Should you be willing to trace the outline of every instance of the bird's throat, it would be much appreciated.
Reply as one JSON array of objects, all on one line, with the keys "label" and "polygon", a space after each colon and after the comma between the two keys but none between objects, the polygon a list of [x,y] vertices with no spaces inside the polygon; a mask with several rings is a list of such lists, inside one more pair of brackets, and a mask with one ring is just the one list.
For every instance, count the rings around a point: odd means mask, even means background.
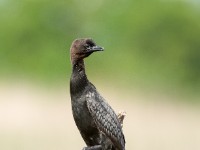
[{"label": "bird's throat", "polygon": [[84,62],[82,59],[81,61],[79,61],[73,64],[73,69],[70,81],[70,89],[71,93],[82,93],[85,88],[88,84],[88,82],[89,82],[85,73],[85,69]]}]

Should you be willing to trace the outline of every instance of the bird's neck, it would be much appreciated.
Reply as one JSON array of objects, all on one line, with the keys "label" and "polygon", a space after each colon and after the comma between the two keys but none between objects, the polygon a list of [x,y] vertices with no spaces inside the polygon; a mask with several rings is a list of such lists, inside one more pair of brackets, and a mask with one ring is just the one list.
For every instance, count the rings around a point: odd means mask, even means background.
[{"label": "bird's neck", "polygon": [[70,82],[70,87],[71,93],[77,94],[83,92],[83,91],[88,84],[89,82],[85,73],[85,68],[84,61],[82,60],[78,60],[80,61],[76,61],[72,64],[73,68]]},{"label": "bird's neck", "polygon": [[84,61],[82,60],[76,60],[78,61],[73,61],[72,65],[73,67],[73,73],[79,73],[84,72],[85,74],[85,68]]}]

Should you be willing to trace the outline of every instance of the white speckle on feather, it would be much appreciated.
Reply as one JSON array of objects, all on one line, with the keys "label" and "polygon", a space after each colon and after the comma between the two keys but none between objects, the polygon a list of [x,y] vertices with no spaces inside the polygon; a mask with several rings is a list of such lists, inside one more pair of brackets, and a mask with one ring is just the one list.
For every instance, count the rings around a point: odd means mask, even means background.
[{"label": "white speckle on feather", "polygon": [[92,92],[88,92],[90,93],[86,94],[86,97],[89,98],[94,97],[94,93]]}]

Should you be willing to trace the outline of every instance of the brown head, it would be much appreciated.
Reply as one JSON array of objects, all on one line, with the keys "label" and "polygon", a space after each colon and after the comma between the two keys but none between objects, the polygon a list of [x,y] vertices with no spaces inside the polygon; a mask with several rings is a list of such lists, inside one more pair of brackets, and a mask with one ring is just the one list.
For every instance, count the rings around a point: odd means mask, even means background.
[{"label": "brown head", "polygon": [[71,57],[71,63],[74,64],[79,61],[82,60],[87,57],[94,52],[101,51],[105,50],[104,49],[103,47],[97,46],[93,40],[89,38],[84,38],[82,39],[78,39],[74,40],[72,44],[70,49]]}]

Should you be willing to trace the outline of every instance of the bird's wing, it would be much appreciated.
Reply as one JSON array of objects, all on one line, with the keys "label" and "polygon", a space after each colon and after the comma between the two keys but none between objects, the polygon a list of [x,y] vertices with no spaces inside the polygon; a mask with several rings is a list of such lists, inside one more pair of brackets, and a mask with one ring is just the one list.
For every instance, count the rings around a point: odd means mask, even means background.
[{"label": "bird's wing", "polygon": [[125,148],[125,141],[121,126],[117,117],[117,116],[113,110],[110,106],[110,105],[106,103],[104,99],[98,94],[93,93],[89,93],[86,97],[87,106],[91,115],[95,121],[96,124],[100,131],[102,131],[112,142],[114,146],[120,150],[124,150]]}]

